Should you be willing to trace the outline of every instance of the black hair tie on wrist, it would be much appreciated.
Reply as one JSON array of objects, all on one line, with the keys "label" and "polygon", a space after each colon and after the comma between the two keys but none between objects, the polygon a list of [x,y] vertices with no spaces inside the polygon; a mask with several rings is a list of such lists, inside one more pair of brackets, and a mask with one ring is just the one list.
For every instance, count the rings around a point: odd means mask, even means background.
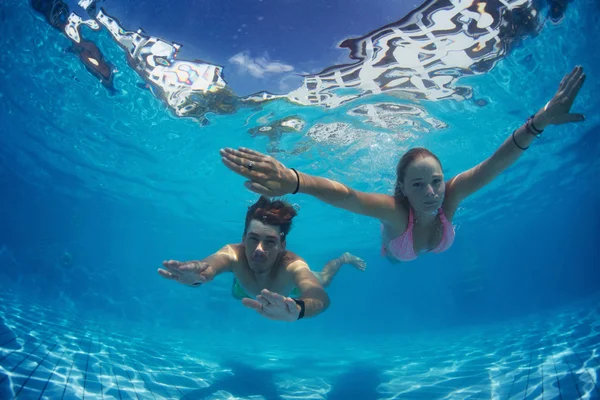
[{"label": "black hair tie on wrist", "polygon": [[534,116],[536,115],[532,115],[526,122],[526,130],[533,135],[539,138],[541,135],[543,131],[536,128],[533,122]]},{"label": "black hair tie on wrist", "polygon": [[295,191],[291,193],[294,194],[296,194],[298,191],[300,187],[300,180],[298,172],[293,168],[289,168],[296,174],[297,178],[297,185]]},{"label": "black hair tie on wrist", "polygon": [[530,146],[524,147],[520,146],[517,142],[515,138],[515,132],[517,131],[513,131],[512,136],[513,141],[516,146],[520,149],[523,150],[523,151],[528,149],[529,147]]}]

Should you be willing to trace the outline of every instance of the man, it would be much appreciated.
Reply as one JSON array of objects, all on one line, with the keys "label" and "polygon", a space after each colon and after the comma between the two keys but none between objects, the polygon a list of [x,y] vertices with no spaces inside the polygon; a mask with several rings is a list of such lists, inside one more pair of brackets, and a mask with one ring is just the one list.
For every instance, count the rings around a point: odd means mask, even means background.
[{"label": "man", "polygon": [[233,295],[246,306],[255,310],[262,315],[273,320],[294,321],[304,317],[313,317],[321,313],[329,306],[330,300],[324,289],[343,264],[350,264],[361,270],[365,269],[364,261],[348,253],[329,262],[320,273],[313,273],[303,259],[286,249],[286,238],[291,228],[292,220],[296,215],[296,210],[289,204],[284,201],[261,197],[247,212],[242,243],[227,245],[214,254],[200,261],[181,262],[172,260],[163,262],[164,269],[158,269],[158,273],[165,278],[172,279],[189,286],[199,286],[211,281],[218,275],[225,272],[234,272]]}]

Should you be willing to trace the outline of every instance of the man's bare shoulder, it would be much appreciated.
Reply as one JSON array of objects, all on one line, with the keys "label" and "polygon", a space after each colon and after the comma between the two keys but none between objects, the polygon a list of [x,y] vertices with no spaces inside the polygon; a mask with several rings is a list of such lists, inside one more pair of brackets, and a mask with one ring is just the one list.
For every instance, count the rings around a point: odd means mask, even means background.
[{"label": "man's bare shoulder", "polygon": [[243,245],[240,243],[236,244],[228,244],[222,247],[221,251],[225,250],[226,251],[231,251],[237,253],[235,254],[239,254],[239,251],[243,249]]},{"label": "man's bare shoulder", "polygon": [[235,244],[228,244],[222,247],[219,251],[219,253],[226,254],[233,258],[237,261],[243,259],[245,256],[245,248],[243,244],[239,243]]},{"label": "man's bare shoulder", "polygon": [[242,260],[244,260],[244,255],[243,246],[239,244],[227,244],[217,251],[213,256],[222,257],[227,258],[230,262],[234,263],[238,263]]},{"label": "man's bare shoulder", "polygon": [[227,244],[220,249],[216,254],[219,257],[224,257],[228,259],[231,270],[235,272],[238,268],[244,264],[245,258],[244,247],[240,244]]},{"label": "man's bare shoulder", "polygon": [[294,270],[300,267],[307,268],[308,266],[304,259],[298,255],[290,251],[286,251],[282,258],[282,266],[289,270]]}]

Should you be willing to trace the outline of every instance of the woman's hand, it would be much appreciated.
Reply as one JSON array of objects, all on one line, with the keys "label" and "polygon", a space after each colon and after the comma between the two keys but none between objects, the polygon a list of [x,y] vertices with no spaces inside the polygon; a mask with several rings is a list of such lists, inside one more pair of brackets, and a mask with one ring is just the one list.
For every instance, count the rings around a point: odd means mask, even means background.
[{"label": "woman's hand", "polygon": [[298,184],[298,178],[294,172],[272,157],[263,154],[246,148],[240,148],[236,150],[229,148],[220,150],[222,162],[232,171],[249,179],[245,184],[248,189],[259,194],[271,197],[281,196],[295,191]]},{"label": "woman's hand", "polygon": [[548,125],[557,125],[574,122],[579,122],[584,120],[583,114],[570,113],[571,108],[576,97],[584,82],[586,77],[581,66],[577,66],[568,74],[564,77],[560,84],[557,92],[554,96],[535,116],[533,120],[534,127],[540,130],[544,129]]}]

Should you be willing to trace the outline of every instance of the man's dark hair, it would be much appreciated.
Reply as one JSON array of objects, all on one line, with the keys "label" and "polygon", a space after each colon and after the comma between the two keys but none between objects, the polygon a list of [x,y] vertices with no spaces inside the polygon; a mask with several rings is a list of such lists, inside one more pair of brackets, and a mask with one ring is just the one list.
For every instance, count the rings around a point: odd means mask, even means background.
[{"label": "man's dark hair", "polygon": [[265,224],[279,226],[283,241],[292,227],[292,219],[298,214],[292,205],[283,200],[272,200],[262,195],[257,202],[251,206],[250,206],[246,215],[244,234],[245,235],[252,219],[257,220]]}]

